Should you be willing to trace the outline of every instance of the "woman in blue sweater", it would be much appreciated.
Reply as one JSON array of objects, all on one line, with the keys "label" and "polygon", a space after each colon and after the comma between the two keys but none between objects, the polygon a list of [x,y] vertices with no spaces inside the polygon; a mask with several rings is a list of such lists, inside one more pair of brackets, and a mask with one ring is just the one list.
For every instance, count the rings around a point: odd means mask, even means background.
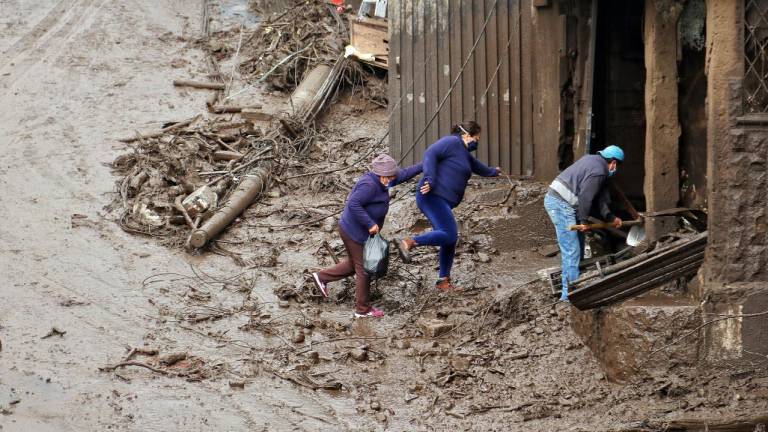
[{"label": "woman in blue sweater", "polygon": [[377,234],[382,226],[389,209],[389,198],[388,188],[409,180],[422,172],[422,163],[399,170],[397,162],[386,154],[381,154],[373,160],[371,171],[362,176],[351,191],[339,222],[339,232],[348,254],[347,259],[330,268],[312,274],[313,281],[324,297],[328,296],[327,284],[356,274],[356,300],[355,317],[384,317],[384,312],[370,305],[370,280],[363,266],[363,246],[368,237]]},{"label": "woman in blue sweater", "polygon": [[453,127],[450,135],[441,138],[430,146],[425,152],[423,160],[423,176],[419,183],[419,189],[416,195],[416,201],[419,208],[432,224],[433,230],[418,236],[397,241],[398,251],[404,262],[410,262],[410,251],[416,246],[439,246],[439,278],[436,284],[437,288],[444,291],[453,289],[450,278],[458,234],[457,224],[451,210],[461,203],[469,179],[473,173],[486,177],[494,177],[500,174],[500,168],[491,168],[474,158],[471,152],[477,149],[481,131],[481,127],[474,121],[467,121]]}]

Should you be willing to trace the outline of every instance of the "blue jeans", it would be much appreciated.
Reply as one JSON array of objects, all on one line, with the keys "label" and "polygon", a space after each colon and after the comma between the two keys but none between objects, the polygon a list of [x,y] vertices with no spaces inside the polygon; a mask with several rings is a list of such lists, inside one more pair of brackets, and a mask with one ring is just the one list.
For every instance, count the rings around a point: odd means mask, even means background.
[{"label": "blue jeans", "polygon": [[583,234],[577,231],[569,231],[568,226],[576,224],[576,210],[566,202],[561,199],[555,197],[548,193],[545,197],[544,202],[545,209],[555,227],[559,247],[561,252],[562,268],[562,294],[561,298],[567,298],[568,288],[569,284],[579,278],[579,266],[583,251]]},{"label": "blue jeans", "polygon": [[424,195],[417,191],[416,196],[416,204],[432,225],[434,230],[412,238],[420,246],[439,246],[439,274],[440,278],[446,277],[450,276],[452,266],[455,254],[455,249],[458,237],[458,228],[449,203],[444,199],[432,193]]}]

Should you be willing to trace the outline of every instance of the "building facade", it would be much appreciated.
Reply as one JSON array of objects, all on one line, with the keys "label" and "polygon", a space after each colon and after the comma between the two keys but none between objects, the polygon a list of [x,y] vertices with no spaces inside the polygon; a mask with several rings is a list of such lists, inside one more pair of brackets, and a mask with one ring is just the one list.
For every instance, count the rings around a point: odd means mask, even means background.
[{"label": "building facade", "polygon": [[[484,130],[478,157],[515,175],[549,181],[576,158],[611,144],[623,146],[628,158],[615,182],[637,209],[652,212],[681,206],[708,211],[709,238],[705,261],[698,278],[698,288],[684,294],[695,304],[704,304],[702,320],[726,313],[735,317],[707,326],[706,346],[701,346],[701,358],[745,357],[751,352],[768,354],[768,319],[753,319],[753,315],[768,308],[768,176],[765,171],[768,154],[768,0],[434,0],[389,0],[389,55],[390,147],[393,154],[410,162],[420,159],[426,147],[463,119],[478,119]],[[675,217],[661,216],[645,220],[649,236],[655,239],[677,226]]]}]

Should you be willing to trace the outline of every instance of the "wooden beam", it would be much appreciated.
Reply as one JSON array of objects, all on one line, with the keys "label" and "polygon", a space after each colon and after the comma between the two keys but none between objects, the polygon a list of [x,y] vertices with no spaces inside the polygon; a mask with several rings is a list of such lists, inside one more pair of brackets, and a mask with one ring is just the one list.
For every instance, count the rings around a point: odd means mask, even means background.
[{"label": "wooden beam", "polygon": [[[646,75],[645,92],[646,128],[645,147],[645,173],[644,188],[647,212],[676,207],[679,199],[679,172],[678,164],[680,128],[678,117],[677,50],[677,22],[683,7],[682,2],[663,0],[648,0],[645,5],[644,35]],[[651,218],[646,225],[648,240],[653,241],[673,228],[674,218]]]}]

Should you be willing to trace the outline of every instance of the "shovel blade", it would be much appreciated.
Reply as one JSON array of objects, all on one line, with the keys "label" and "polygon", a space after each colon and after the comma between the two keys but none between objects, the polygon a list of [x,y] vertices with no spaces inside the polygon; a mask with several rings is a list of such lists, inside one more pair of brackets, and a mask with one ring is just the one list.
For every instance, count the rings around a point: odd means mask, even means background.
[{"label": "shovel blade", "polygon": [[637,225],[631,227],[626,240],[627,245],[634,247],[637,246],[645,240],[645,232],[644,227]]}]

